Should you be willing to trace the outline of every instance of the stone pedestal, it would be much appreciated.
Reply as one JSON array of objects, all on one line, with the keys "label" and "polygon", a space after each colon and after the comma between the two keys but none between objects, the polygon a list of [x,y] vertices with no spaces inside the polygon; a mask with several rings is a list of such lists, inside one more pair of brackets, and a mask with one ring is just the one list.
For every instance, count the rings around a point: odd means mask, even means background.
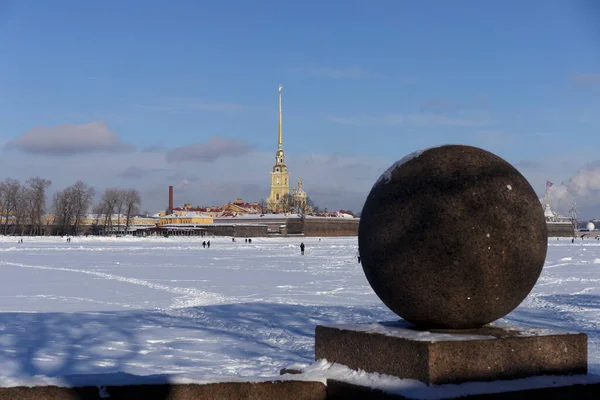
[{"label": "stone pedestal", "polygon": [[[436,386],[435,388],[429,387],[424,390],[404,390],[388,391],[384,389],[363,386],[349,382],[327,379],[327,400],[357,399],[362,398],[372,400],[382,400],[443,399],[480,400],[561,400],[567,399],[588,400],[596,400],[600,398],[600,384],[597,379],[591,379],[587,382],[581,383],[568,383],[564,385],[552,385],[549,382],[548,387],[539,387],[539,385],[531,384],[527,387],[506,387],[500,390],[496,388],[480,388],[480,390],[471,390],[472,393],[456,391],[457,385]],[[501,381],[505,383],[514,381]]]},{"label": "stone pedestal", "polygon": [[315,359],[326,359],[330,362],[342,364],[354,369],[391,375],[401,378],[418,380],[428,384],[441,384],[465,382],[515,379],[538,375],[587,374],[587,334],[532,328],[514,328],[487,326],[470,330],[420,330],[402,320],[360,325],[317,326],[315,338]]}]

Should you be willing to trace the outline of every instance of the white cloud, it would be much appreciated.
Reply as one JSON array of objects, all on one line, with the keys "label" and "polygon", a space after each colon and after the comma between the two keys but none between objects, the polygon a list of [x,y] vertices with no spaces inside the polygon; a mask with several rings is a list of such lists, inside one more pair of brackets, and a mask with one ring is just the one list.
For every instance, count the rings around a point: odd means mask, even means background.
[{"label": "white cloud", "polygon": [[116,133],[110,130],[103,121],[96,121],[80,125],[68,123],[52,127],[36,127],[18,137],[7,142],[4,148],[8,150],[16,149],[28,153],[58,156],[69,156],[77,154],[103,152],[128,152],[134,150],[134,146],[121,141]]},{"label": "white cloud", "polygon": [[[257,201],[270,195],[270,174],[274,160],[274,152],[259,152],[255,151],[238,156],[218,158],[209,164],[197,164],[192,169],[188,163],[168,163],[162,153],[143,152],[102,154],[83,154],[73,156],[66,167],[63,159],[38,157],[32,154],[8,154],[0,159],[0,179],[10,177],[24,181],[34,175],[49,179],[54,183],[49,189],[49,195],[81,179],[96,188],[99,197],[106,188],[118,187],[139,189],[143,198],[142,209],[150,211],[163,210],[167,205],[168,185],[175,186],[175,204],[191,203],[197,205],[220,205],[240,197],[246,201]],[[319,206],[332,210],[341,208],[359,211],[370,189],[381,173],[385,171],[394,160],[377,157],[352,157],[341,155],[315,154],[295,154],[292,149],[286,149],[286,162],[290,171],[290,183],[294,186],[300,177],[308,194]]]},{"label": "white cloud", "polygon": [[544,197],[546,180],[553,182],[553,186],[548,189],[548,198],[552,209],[564,215],[568,215],[569,210],[575,202],[583,220],[600,216],[600,162],[585,165],[577,169],[581,159],[579,152],[572,154],[553,155],[543,159],[533,160],[514,164],[527,179],[537,192],[540,198]]},{"label": "white cloud", "polygon": [[157,153],[164,153],[169,150],[168,149],[164,144],[153,144],[145,147],[141,150],[142,152]]},{"label": "white cloud", "polygon": [[600,85],[600,73],[574,73],[571,77],[571,82],[575,85],[579,86],[588,87]]},{"label": "white cloud", "polygon": [[126,179],[138,179],[144,177],[150,177],[157,174],[165,171],[165,169],[157,168],[141,168],[136,165],[130,165],[124,170],[118,174],[118,177]]},{"label": "white cloud", "polygon": [[[261,152],[253,151],[235,156],[223,156],[215,158],[209,163],[196,164],[168,162],[163,152],[138,152],[128,153],[96,153],[76,154],[70,158],[67,165],[61,157],[40,157],[35,154],[21,153],[7,153],[0,158],[0,179],[11,177],[23,181],[35,175],[52,180],[53,184],[49,190],[49,199],[53,192],[82,179],[96,188],[99,195],[108,187],[137,188],[143,196],[142,209],[152,211],[163,210],[167,204],[168,185],[175,185],[175,204],[191,203],[195,205],[220,205],[239,197],[246,201],[256,201],[269,196],[270,174],[274,160],[274,152]],[[290,183],[294,186],[300,177],[308,194],[319,206],[333,210],[342,208],[360,211],[372,186],[380,175],[396,160],[404,157],[403,151],[393,158],[361,156],[349,156],[341,154],[297,154],[289,147],[286,151],[286,162],[290,171]],[[561,158],[531,159],[519,165],[518,160],[513,161],[540,195],[543,196],[545,179],[555,182],[550,194],[550,202],[559,212],[566,213],[572,201],[576,199],[582,215],[589,218],[600,215],[594,213],[600,210],[600,163],[585,166],[569,179],[569,172],[575,170],[582,154],[572,153]],[[192,145],[191,157],[206,157],[207,146],[198,154]],[[504,157],[501,150],[498,155]],[[187,153],[183,158],[190,157]]]},{"label": "white cloud", "polygon": [[172,163],[189,161],[202,162],[212,162],[223,157],[238,157],[246,154],[252,151],[252,147],[246,142],[240,139],[225,139],[215,135],[210,138],[207,143],[197,143],[173,149],[167,152],[166,157],[167,162]]}]

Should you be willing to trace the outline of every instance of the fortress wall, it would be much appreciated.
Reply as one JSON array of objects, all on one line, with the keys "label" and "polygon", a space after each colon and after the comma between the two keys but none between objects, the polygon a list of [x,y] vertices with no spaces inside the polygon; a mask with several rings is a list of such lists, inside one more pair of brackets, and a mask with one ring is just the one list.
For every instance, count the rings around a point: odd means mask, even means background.
[{"label": "fortress wall", "polygon": [[303,220],[300,218],[288,218],[286,221],[287,230],[287,234],[291,234],[295,235],[299,234],[303,234],[304,226]]},{"label": "fortress wall", "polygon": [[207,233],[216,236],[246,237],[266,237],[268,234],[268,229],[267,225],[224,225],[208,225],[202,226],[206,229]]},{"label": "fortress wall", "polygon": [[268,234],[268,225],[236,225],[234,228],[234,236],[239,237],[266,237]]},{"label": "fortress wall", "polygon": [[549,222],[551,223],[547,223],[548,237],[571,237],[575,236],[573,228],[571,224],[563,224],[553,223]]},{"label": "fortress wall", "polygon": [[[256,221],[252,220],[240,221],[226,223],[220,222],[213,224],[197,224],[197,226],[204,228],[209,235],[219,236],[242,237],[267,237],[269,229],[273,231],[278,231],[281,225],[286,225],[287,231],[282,234],[313,236],[358,236],[358,231],[359,219],[329,218],[325,217],[321,218],[309,218],[292,217],[285,219],[270,220],[266,219]],[[91,225],[82,225],[79,230],[79,235],[92,234],[97,234]],[[51,232],[49,228],[45,234],[55,234],[59,232]],[[562,234],[562,236],[573,236],[572,231],[568,234]]]},{"label": "fortress wall", "polygon": [[[277,228],[281,225],[286,225],[288,231],[282,234],[313,236],[358,236],[358,229],[359,219],[329,218],[307,218],[291,217],[289,218],[276,221]],[[204,225],[208,233],[218,236],[253,237],[267,236],[268,232],[267,227],[275,231],[273,223],[266,223],[259,225],[227,224]]]},{"label": "fortress wall", "polygon": [[268,229],[274,231],[278,231],[281,225],[286,225],[286,218],[270,218],[267,214],[263,217],[249,218],[240,219],[232,218],[223,219],[219,218],[215,218],[213,222],[214,225],[238,225],[251,224],[266,225]]},{"label": "fortress wall", "polygon": [[305,236],[358,236],[359,219],[327,218],[306,218],[303,222],[303,232]]}]

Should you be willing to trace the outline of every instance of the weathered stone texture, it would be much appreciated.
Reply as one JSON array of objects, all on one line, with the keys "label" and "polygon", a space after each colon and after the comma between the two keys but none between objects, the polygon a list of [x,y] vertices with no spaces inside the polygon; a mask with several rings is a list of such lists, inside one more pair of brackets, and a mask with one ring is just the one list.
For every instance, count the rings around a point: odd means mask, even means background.
[{"label": "weathered stone texture", "polygon": [[543,375],[587,374],[587,337],[584,333],[574,334],[550,334],[544,330],[529,329],[526,333],[487,327],[466,331],[435,330],[431,333],[463,334],[491,337],[486,339],[452,340],[448,341],[420,340],[410,339],[415,331],[407,332],[406,337],[401,337],[334,327],[317,326],[315,337],[315,358],[342,364],[351,368],[391,375],[402,378],[418,380],[430,384],[439,384],[521,378],[530,376]]},{"label": "weathered stone texture", "polygon": [[194,384],[178,384],[111,386],[104,388],[103,396],[97,387],[62,388],[53,386],[41,387],[22,387],[0,388],[0,399],[15,400],[100,400],[106,398],[113,400],[178,400],[213,399],[248,400],[272,400],[289,399],[326,400],[326,389],[324,384],[319,382],[293,381],[273,381],[271,382],[225,382],[200,385]]},{"label": "weathered stone texture", "polygon": [[[460,399],[479,400],[563,400],[567,399],[588,400],[597,400],[600,396],[600,384],[596,383],[587,385],[579,384],[559,387],[531,389],[527,390],[509,391],[498,393],[485,393],[461,396]],[[391,394],[379,389],[375,389],[343,381],[327,379],[327,400],[355,399],[383,400],[402,399],[421,399],[424,397],[398,394]],[[443,395],[443,390],[439,390],[437,399],[455,399],[456,397],[450,390],[447,395]]]}]

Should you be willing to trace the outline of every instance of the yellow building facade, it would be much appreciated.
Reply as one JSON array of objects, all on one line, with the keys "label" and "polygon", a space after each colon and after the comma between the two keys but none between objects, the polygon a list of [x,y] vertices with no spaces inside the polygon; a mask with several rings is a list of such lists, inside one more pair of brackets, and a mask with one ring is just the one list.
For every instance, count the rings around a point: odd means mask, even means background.
[{"label": "yellow building facade", "polygon": [[192,212],[177,212],[179,213],[166,215],[160,217],[160,225],[171,225],[192,224],[190,225],[199,224],[213,224],[213,217],[203,214]]},{"label": "yellow building facade", "polygon": [[[81,226],[102,225],[107,220],[106,215],[102,214],[88,214],[78,222]],[[134,216],[129,219],[129,226],[145,226],[156,225],[158,222],[158,218]],[[110,219],[112,225],[126,225],[127,220],[125,215],[112,214]],[[56,222],[56,218],[55,214],[48,214],[42,217],[42,223],[45,225],[52,225]]]}]

